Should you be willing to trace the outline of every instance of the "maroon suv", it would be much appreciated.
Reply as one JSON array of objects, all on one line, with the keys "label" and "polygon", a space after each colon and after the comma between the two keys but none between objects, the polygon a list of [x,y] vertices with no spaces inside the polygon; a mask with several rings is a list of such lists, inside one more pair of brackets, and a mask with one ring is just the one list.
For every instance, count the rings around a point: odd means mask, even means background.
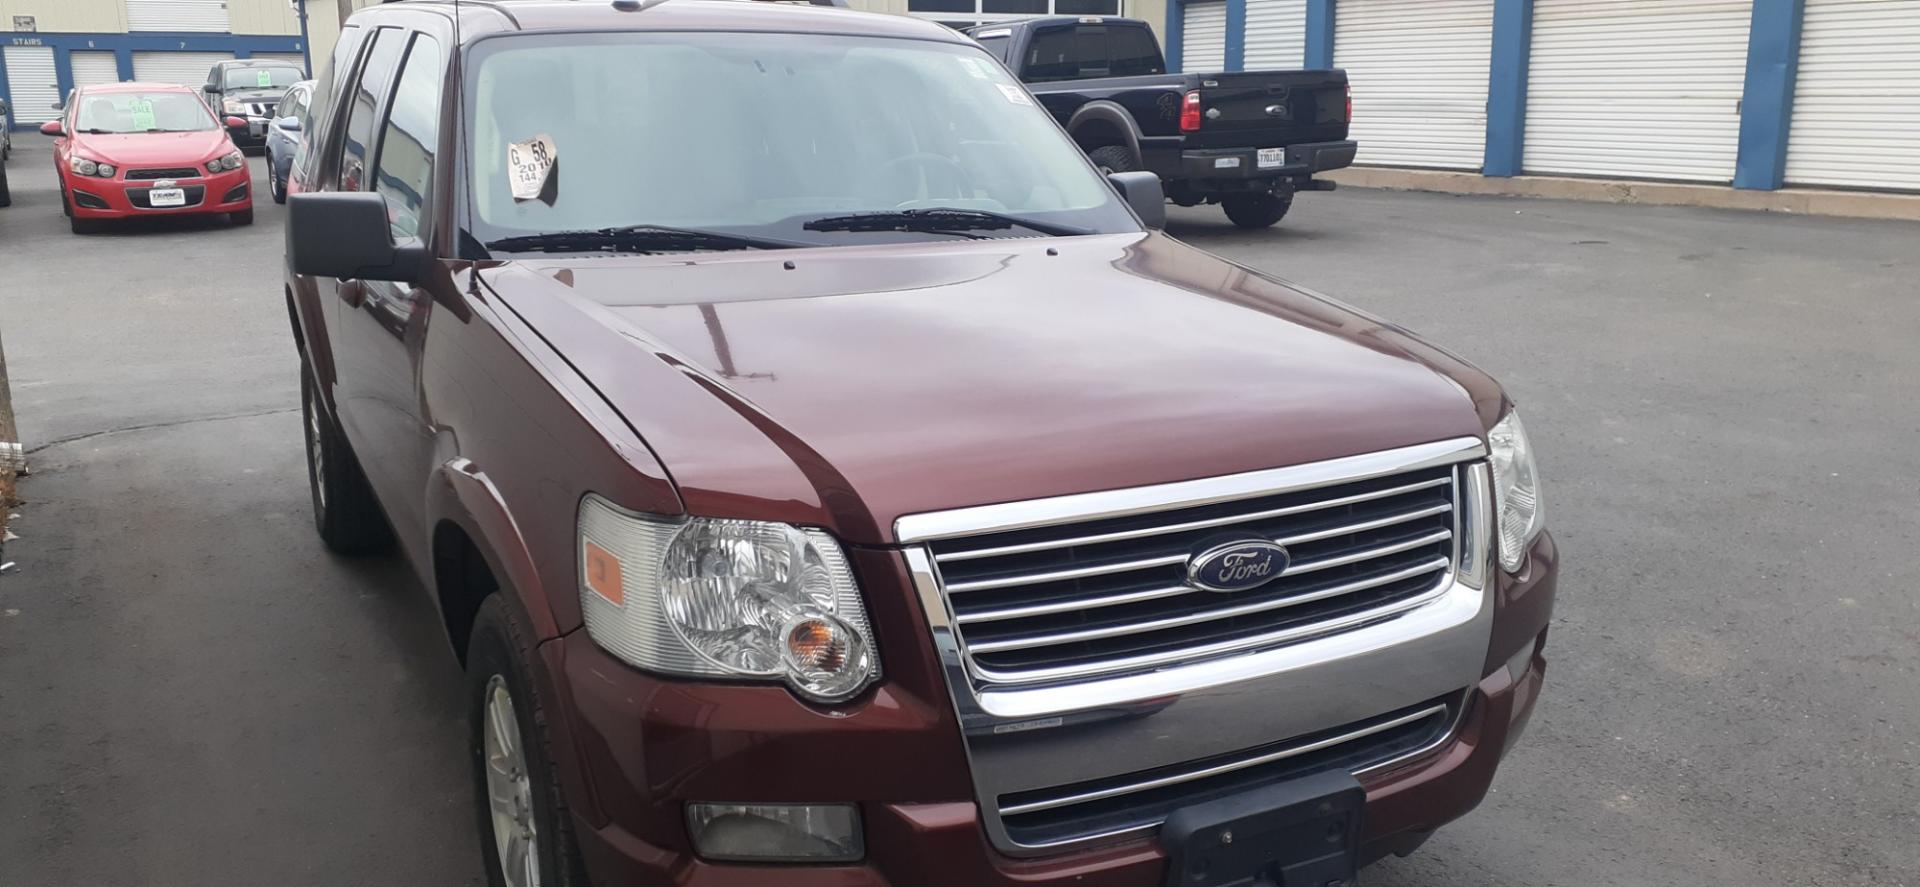
[{"label": "maroon suv", "polygon": [[1327,885],[1385,853],[1405,853],[1480,801],[1539,694],[1556,568],[1526,434],[1499,386],[1475,368],[1379,320],[1189,247],[1157,231],[1165,204],[1151,173],[1100,174],[1001,65],[962,35],[917,19],[773,4],[672,0],[665,2],[398,2],[354,15],[315,94],[309,145],[292,174],[286,291],[300,353],[314,509],[321,538],[341,553],[399,547],[434,594],[466,674],[478,816],[494,885],[1076,886]]}]

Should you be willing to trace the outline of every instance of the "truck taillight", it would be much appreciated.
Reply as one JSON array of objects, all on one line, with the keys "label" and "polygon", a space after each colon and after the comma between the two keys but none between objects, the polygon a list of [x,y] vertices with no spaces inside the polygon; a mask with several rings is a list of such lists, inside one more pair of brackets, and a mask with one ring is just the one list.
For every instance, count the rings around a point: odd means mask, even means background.
[{"label": "truck taillight", "polygon": [[1185,93],[1180,119],[1180,131],[1185,132],[1196,132],[1201,128],[1202,116],[1200,93],[1196,90]]},{"label": "truck taillight", "polygon": [[1350,83],[1346,88],[1345,108],[1346,112],[1346,120],[1351,123],[1353,119],[1353,109],[1351,88]]}]

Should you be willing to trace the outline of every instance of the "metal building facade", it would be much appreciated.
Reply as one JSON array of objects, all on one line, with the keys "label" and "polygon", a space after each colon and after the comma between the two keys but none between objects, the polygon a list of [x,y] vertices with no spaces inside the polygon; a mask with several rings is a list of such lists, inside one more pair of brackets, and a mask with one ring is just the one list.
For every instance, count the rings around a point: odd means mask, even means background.
[{"label": "metal building facade", "polygon": [[[1360,164],[1470,170],[1493,176],[1544,175],[1684,181],[1762,190],[1791,186],[1920,191],[1920,0],[1297,0],[1172,0],[1167,13],[1170,62],[1178,70],[1242,70],[1292,67],[1346,67],[1352,79]],[[1203,4],[1204,49],[1195,50],[1181,29]]]},{"label": "metal building facade", "polygon": [[0,97],[12,102],[16,128],[35,126],[58,115],[54,107],[76,86],[139,79],[184,83],[196,87],[205,82],[212,59],[257,56],[306,60],[310,24],[330,37],[338,31],[336,0],[159,0],[0,0]]}]

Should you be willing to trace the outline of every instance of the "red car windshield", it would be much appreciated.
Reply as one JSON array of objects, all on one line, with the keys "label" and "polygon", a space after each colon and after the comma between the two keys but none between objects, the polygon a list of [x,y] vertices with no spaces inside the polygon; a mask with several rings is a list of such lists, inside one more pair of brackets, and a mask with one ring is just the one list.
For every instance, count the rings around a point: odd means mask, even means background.
[{"label": "red car windshield", "polygon": [[74,127],[77,132],[96,134],[205,131],[217,129],[217,122],[196,96],[180,92],[117,92],[82,96]]}]

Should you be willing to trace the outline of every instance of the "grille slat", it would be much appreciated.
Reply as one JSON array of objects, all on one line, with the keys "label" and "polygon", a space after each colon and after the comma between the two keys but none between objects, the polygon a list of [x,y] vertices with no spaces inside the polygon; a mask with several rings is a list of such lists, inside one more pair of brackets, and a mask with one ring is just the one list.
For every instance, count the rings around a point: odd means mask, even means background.
[{"label": "grille slat", "polygon": [[1448,559],[1441,557],[1384,575],[1345,583],[1317,591],[1219,609],[1204,610],[1183,616],[1166,617],[1150,621],[1111,625],[1058,634],[969,643],[969,649],[977,655],[1009,650],[1034,648],[1173,628],[1264,612],[1298,605],[1377,587],[1423,574],[1444,571],[1449,565]]},{"label": "grille slat", "polygon": [[[993,683],[1018,684],[1149,669],[1342,629],[1415,605],[1443,586],[1456,559],[1456,469],[1447,465],[1330,486],[1130,516],[1017,530],[932,543],[932,554],[974,675]],[[1193,551],[1225,532],[1268,538],[1287,548],[1292,562],[1274,581],[1251,590],[1225,594],[1197,590],[1186,583],[1186,565]]]},{"label": "grille slat", "polygon": [[1154,527],[1042,542],[945,552],[936,556],[936,562],[945,563],[1132,539],[1199,529],[1207,529],[1348,505],[1434,488],[1450,483],[1450,478],[1437,478],[1426,481],[1350,496],[1264,511]]}]

